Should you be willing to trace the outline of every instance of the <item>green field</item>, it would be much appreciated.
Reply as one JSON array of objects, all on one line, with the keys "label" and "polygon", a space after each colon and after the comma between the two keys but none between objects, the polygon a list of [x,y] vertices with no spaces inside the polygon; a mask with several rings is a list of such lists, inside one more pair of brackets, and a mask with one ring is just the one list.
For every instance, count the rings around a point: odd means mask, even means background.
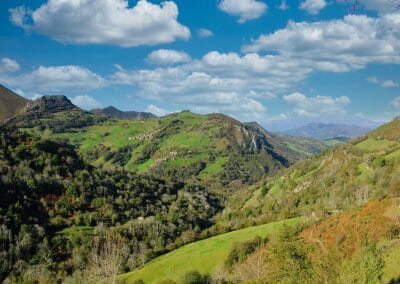
[{"label": "green field", "polygon": [[357,144],[356,147],[357,148],[364,151],[373,152],[378,151],[385,150],[396,145],[396,142],[384,139],[378,140],[380,139],[369,138]]},{"label": "green field", "polygon": [[182,247],[169,253],[159,257],[149,263],[143,268],[121,276],[128,284],[140,279],[148,283],[152,283],[158,280],[170,280],[179,281],[188,271],[197,271],[204,274],[211,274],[214,270],[222,265],[227,257],[233,243],[240,241],[252,239],[256,236],[265,237],[274,233],[285,224],[290,225],[294,225],[302,222],[303,218],[294,218],[288,220],[252,227],[227,233],[193,243]]}]

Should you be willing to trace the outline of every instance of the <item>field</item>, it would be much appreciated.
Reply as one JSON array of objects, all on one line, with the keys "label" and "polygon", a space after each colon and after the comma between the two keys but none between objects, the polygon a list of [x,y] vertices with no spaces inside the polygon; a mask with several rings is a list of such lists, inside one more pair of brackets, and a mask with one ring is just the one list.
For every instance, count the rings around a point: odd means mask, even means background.
[{"label": "field", "polygon": [[285,224],[288,225],[294,225],[299,223],[303,220],[300,218],[295,218],[284,221],[267,224],[235,231],[207,239],[187,245],[155,259],[140,270],[131,272],[120,277],[128,283],[132,283],[136,280],[141,279],[147,283],[152,283],[157,280],[170,280],[179,281],[188,271],[197,271],[201,273],[211,273],[223,264],[229,253],[232,244],[238,241],[248,240],[256,236],[265,237],[274,233]]}]

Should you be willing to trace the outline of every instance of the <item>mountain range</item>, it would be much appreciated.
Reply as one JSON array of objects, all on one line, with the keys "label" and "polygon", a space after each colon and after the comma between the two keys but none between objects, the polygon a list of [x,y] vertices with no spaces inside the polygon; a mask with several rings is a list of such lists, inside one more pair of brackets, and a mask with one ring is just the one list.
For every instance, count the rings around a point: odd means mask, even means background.
[{"label": "mountain range", "polygon": [[309,137],[321,140],[344,137],[345,138],[354,138],[362,135],[367,133],[373,129],[373,127],[364,127],[355,125],[343,124],[338,124],[328,123],[330,124],[322,123],[311,123],[297,128],[284,131],[283,133],[292,136]]},{"label": "mountain range", "polygon": [[185,111],[161,117],[130,116],[113,108],[95,113],[79,109],[66,96],[45,96],[33,101],[26,100],[2,87],[0,97],[3,103],[0,110],[5,123],[1,126],[0,147],[0,280],[12,283],[47,282],[85,283],[90,280],[97,282],[153,283],[157,281],[172,283],[210,283],[211,278],[219,282],[250,281],[299,283],[375,283],[397,281],[400,258],[400,209],[400,117],[356,138],[336,137],[340,145],[329,147],[324,139],[330,135],[329,127],[348,135],[350,129],[328,125],[314,125],[311,134],[320,136],[321,140],[270,132],[255,122],[243,123],[223,114],[201,115]]}]

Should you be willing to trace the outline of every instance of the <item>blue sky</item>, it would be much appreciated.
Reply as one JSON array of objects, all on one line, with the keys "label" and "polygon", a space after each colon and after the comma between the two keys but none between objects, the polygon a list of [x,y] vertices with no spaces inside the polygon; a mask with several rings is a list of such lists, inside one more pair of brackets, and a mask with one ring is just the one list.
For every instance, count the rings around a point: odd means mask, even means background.
[{"label": "blue sky", "polygon": [[400,12],[392,0],[362,0],[355,14],[351,13],[351,4],[338,0],[302,0],[298,1],[264,0],[186,0],[164,1],[147,0],[136,1],[114,0],[63,0],[33,1],[3,0],[0,5],[0,82],[29,99],[43,95],[62,94],[68,96],[76,104],[85,109],[113,105],[123,110],[146,110],[161,115],[185,109],[201,113],[222,112],[244,121],[257,121],[270,128],[288,127],[311,121],[344,121],[357,123],[389,120],[400,112]]}]

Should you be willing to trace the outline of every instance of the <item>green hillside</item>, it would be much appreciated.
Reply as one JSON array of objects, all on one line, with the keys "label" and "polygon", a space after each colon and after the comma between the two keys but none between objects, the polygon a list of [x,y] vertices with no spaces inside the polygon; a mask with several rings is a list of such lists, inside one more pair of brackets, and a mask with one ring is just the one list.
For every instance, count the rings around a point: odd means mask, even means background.
[{"label": "green hillside", "polygon": [[192,271],[197,271],[203,274],[211,274],[217,269],[222,267],[227,258],[232,246],[236,242],[249,240],[257,236],[264,238],[275,233],[284,225],[292,226],[301,222],[302,218],[295,218],[289,220],[267,224],[231,232],[190,244],[173,251],[154,260],[147,264],[142,269],[120,276],[128,283],[132,283],[139,279],[143,280],[146,283],[151,283],[162,280],[171,280],[179,282],[186,273]]},{"label": "green hillside", "polygon": [[[230,269],[224,269],[224,278],[228,281],[254,281],[260,277],[265,283],[386,283],[400,276],[399,268],[400,224],[399,200],[400,196],[400,120],[398,118],[364,136],[326,151],[320,155],[283,170],[275,176],[266,178],[262,185],[250,187],[248,191],[237,191],[229,200],[224,211],[213,228],[220,230],[238,228],[299,216],[307,216],[316,223],[302,230],[288,232],[273,240]],[[258,263],[259,270],[254,270],[254,263]]]},{"label": "green hillside", "polygon": [[301,162],[271,178],[266,178],[262,185],[253,189],[253,194],[246,193],[243,198],[233,198],[234,202],[231,203],[229,213],[221,218],[220,223],[226,225],[231,223],[240,224],[249,223],[253,220],[274,220],[278,218],[287,218],[302,215],[320,216],[366,204],[370,200],[399,194],[400,186],[400,118],[395,120],[381,127],[367,135],[331,149],[316,157]]},{"label": "green hillside", "polygon": [[[278,170],[321,150],[322,145],[310,146],[311,143],[298,142],[294,139],[288,139],[270,134],[258,125],[245,124],[221,114],[199,115],[186,111],[159,118],[132,121],[99,116],[82,111],[74,106],[64,97],[45,97],[46,101],[40,100],[34,103],[39,106],[13,120],[14,125],[31,133],[47,138],[63,139],[78,147],[79,151],[88,162],[97,167],[107,169],[122,167],[130,172],[148,173],[164,178],[195,179],[205,185],[220,188],[254,183],[259,180],[266,174],[274,173]],[[51,108],[49,101],[51,98],[56,107]]]}]

